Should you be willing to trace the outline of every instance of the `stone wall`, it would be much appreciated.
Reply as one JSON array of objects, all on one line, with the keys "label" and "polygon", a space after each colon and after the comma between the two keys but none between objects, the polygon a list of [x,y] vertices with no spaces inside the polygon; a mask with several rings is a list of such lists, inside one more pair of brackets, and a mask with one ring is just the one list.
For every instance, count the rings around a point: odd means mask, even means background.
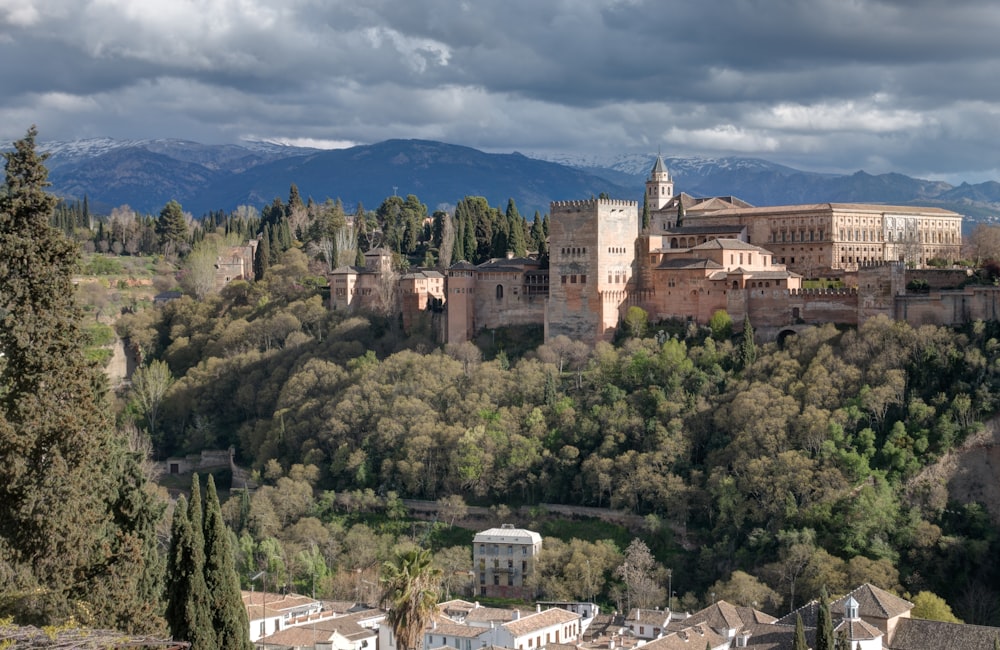
[{"label": "stone wall", "polygon": [[928,324],[937,325],[959,325],[977,320],[1000,320],[1000,288],[991,286],[973,286],[963,290],[934,292],[926,295],[907,295],[895,297],[894,316],[897,320],[903,320],[915,327]]}]

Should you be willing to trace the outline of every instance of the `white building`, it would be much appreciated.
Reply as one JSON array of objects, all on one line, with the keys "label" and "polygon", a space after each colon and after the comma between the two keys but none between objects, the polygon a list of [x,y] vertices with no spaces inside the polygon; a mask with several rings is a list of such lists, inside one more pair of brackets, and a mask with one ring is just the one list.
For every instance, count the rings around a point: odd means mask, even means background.
[{"label": "white building", "polygon": [[536,558],[541,551],[542,539],[539,533],[524,529],[515,528],[511,525],[503,525],[502,527],[489,529],[476,534],[473,544],[473,555],[474,569],[478,582],[480,596],[530,599],[532,589],[526,585],[526,581],[534,572]]}]

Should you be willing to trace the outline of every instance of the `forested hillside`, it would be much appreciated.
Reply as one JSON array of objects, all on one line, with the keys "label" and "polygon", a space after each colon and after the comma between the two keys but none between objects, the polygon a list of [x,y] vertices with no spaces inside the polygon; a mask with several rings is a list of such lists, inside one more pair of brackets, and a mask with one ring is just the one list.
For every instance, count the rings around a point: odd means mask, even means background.
[{"label": "forested hillside", "polygon": [[[226,506],[246,554],[265,543],[285,561],[289,583],[316,574],[294,558],[317,547],[310,534],[335,545],[323,565],[329,573],[356,565],[342,554],[346,531],[328,523],[332,495],[355,495],[394,511],[398,497],[439,499],[456,494],[483,505],[557,503],[609,506],[647,516],[647,538],[685,591],[702,598],[749,574],[775,593],[773,611],[781,611],[815,596],[824,584],[833,593],[864,580],[910,594],[928,590],[945,597],[967,622],[997,623],[1000,545],[995,524],[980,504],[950,503],[944,485],[910,481],[920,470],[960,443],[996,411],[1000,385],[1000,328],[979,322],[962,332],[874,319],[856,331],[827,326],[804,332],[780,347],[754,345],[726,328],[636,327],[635,336],[591,348],[561,338],[520,357],[491,349],[486,357],[470,343],[438,349],[424,333],[404,337],[396,320],[373,315],[328,313],[302,253],[293,247],[256,283],[238,282],[202,300],[186,297],[121,318],[119,328],[146,360],[132,406],[152,433],[159,456],[234,445],[242,462],[262,470],[266,486],[250,502]],[[675,531],[683,531],[691,543],[681,546]],[[379,544],[354,542],[371,553]]]}]

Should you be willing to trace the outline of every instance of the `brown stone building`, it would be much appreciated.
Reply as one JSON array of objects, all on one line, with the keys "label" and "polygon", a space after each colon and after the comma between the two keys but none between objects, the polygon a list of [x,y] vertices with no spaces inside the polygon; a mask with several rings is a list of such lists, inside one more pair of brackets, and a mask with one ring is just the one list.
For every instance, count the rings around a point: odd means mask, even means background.
[{"label": "brown stone building", "polygon": [[833,203],[755,207],[732,197],[693,198],[685,194],[673,196],[673,181],[659,156],[646,182],[647,203],[650,209],[651,234],[665,234],[679,225],[718,228],[725,226],[744,226],[747,231],[747,241],[772,251],[775,261],[807,277],[820,277],[832,271],[891,261],[901,261],[912,267],[924,267],[933,259],[953,261],[960,257],[962,215],[939,208],[869,204]]}]

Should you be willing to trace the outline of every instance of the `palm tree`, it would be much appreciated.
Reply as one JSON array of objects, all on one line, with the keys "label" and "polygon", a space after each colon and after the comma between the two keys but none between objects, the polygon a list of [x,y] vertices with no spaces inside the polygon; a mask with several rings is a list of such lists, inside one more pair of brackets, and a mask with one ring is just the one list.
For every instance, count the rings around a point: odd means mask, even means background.
[{"label": "palm tree", "polygon": [[441,571],[432,565],[432,557],[429,550],[414,549],[406,551],[399,551],[393,560],[384,563],[380,580],[383,585],[383,602],[389,602],[388,622],[395,637],[397,650],[415,650],[418,646],[424,630],[432,615],[438,599]]}]

